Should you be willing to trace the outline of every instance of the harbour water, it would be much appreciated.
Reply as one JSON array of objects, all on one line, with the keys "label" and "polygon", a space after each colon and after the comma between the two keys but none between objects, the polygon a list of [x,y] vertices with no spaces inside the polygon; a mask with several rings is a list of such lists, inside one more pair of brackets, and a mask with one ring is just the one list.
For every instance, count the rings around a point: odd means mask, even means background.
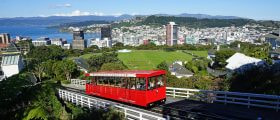
[{"label": "harbour water", "polygon": [[[67,40],[67,42],[71,43],[73,38],[72,37],[72,33],[61,32],[60,33],[58,29],[51,29],[46,27],[40,26],[0,26],[0,33],[9,33],[13,39],[14,38],[17,36],[29,37],[33,39],[34,40],[41,37],[58,38],[62,38]],[[89,34],[85,34],[85,39],[95,38],[99,38],[101,36],[97,33],[87,33]]]}]

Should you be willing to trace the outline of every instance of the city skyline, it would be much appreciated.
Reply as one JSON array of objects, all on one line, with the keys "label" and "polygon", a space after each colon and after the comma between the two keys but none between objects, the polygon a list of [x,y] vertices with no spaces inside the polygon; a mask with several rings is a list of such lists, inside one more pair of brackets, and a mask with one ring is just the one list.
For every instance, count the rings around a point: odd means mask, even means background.
[{"label": "city skyline", "polygon": [[94,15],[100,16],[111,15],[117,16],[123,14],[140,15],[163,14],[179,14],[183,13],[198,14],[221,15],[226,16],[235,16],[259,20],[280,20],[280,16],[274,13],[276,11],[280,11],[279,5],[280,1],[276,0],[268,0],[270,1],[262,0],[230,0],[225,1],[219,0],[167,0],[163,1],[157,0],[143,0],[139,1],[123,0],[111,0],[103,1],[81,0],[83,1],[75,0],[61,0],[57,1],[53,0],[43,1],[38,2],[34,0],[28,0],[28,2],[23,0],[2,0],[1,3],[3,7],[0,8],[0,18],[11,17],[34,17],[39,16],[43,17],[50,16],[71,16]]}]

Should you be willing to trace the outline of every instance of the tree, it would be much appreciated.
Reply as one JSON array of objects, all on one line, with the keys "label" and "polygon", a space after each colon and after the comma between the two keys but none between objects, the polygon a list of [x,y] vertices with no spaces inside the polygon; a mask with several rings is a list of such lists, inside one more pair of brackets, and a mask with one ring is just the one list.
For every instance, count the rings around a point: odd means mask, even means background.
[{"label": "tree", "polygon": [[74,49],[68,49],[70,50],[65,50],[65,54],[69,57],[77,57],[82,55],[84,53],[82,51]]},{"label": "tree", "polygon": [[53,46],[44,46],[36,47],[30,51],[27,55],[27,59],[26,57],[29,66],[28,67],[32,69],[33,68],[38,64],[42,64],[41,63],[46,61],[49,60],[62,60],[63,56],[64,58],[65,56],[63,49],[61,47],[52,45]]},{"label": "tree", "polygon": [[127,69],[127,67],[121,63],[106,63],[104,64],[103,64],[100,70],[103,71],[118,70],[123,70]]},{"label": "tree", "polygon": [[124,46],[124,44],[120,42],[118,42],[114,45],[113,46],[113,47],[118,48],[123,48]]},{"label": "tree", "polygon": [[73,61],[69,60],[62,60],[64,61],[59,61],[55,62],[52,69],[53,69],[54,73],[55,74],[57,79],[63,79],[70,80],[72,76],[77,69],[77,67],[75,63]]},{"label": "tree", "polygon": [[69,80],[70,80],[72,76],[72,74],[75,70],[76,72],[77,67],[75,63],[73,61],[69,60],[64,60],[62,61],[63,63],[63,70],[66,77],[68,81]]},{"label": "tree", "polygon": [[201,73],[199,74],[205,75],[206,72],[207,74],[207,68],[210,61],[208,59],[200,58],[202,59],[197,59],[190,61],[185,64],[186,69],[190,70],[196,74]]},{"label": "tree", "polygon": [[232,56],[234,53],[235,55],[235,51],[231,49],[223,49],[221,50],[216,52],[215,55],[215,59],[214,60],[216,65],[217,65],[222,68],[223,67],[225,67],[226,63],[227,65],[226,60]]},{"label": "tree", "polygon": [[43,65],[41,64],[37,64],[39,65],[36,65],[33,71],[33,74],[40,80],[37,82],[41,82],[42,81],[42,77],[45,69]]},{"label": "tree", "polygon": [[267,59],[269,55],[269,44],[256,45],[251,43],[243,42],[236,41],[234,42],[229,45],[231,48],[238,47],[238,43],[240,46],[239,50],[240,49],[239,53],[240,52],[248,56],[257,58],[262,59]]},{"label": "tree", "polygon": [[89,47],[84,49],[84,53],[91,53],[96,52],[100,49],[99,48],[97,45],[93,45]]},{"label": "tree", "polygon": [[48,78],[52,78],[56,75],[54,75],[53,66],[57,61],[53,60],[46,60],[48,61],[44,62],[41,64],[44,68],[44,76]]},{"label": "tree", "polygon": [[232,77],[230,78],[229,79],[230,87],[230,91],[245,92],[255,93],[264,94],[273,94],[280,95],[280,87],[279,89],[280,83],[279,79],[280,77],[280,64],[278,63],[271,65],[255,66],[251,67],[251,68],[244,71],[242,73],[238,72],[233,73]]},{"label": "tree", "polygon": [[95,55],[89,58],[88,62],[90,66],[93,71],[97,71],[101,69],[102,65],[106,63],[121,63],[123,62],[119,60],[117,56],[118,56],[118,54],[114,52],[112,53],[108,53],[104,52],[106,53],[102,53],[102,55]]},{"label": "tree", "polygon": [[169,71],[169,68],[167,63],[165,62],[167,61],[165,61],[161,62],[158,66],[157,64],[157,69],[162,70]]}]

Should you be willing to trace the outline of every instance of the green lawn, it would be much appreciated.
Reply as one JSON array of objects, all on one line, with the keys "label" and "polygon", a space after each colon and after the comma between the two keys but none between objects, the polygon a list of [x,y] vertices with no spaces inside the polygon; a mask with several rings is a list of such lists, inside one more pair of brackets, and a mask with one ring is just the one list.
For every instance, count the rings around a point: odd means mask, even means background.
[{"label": "green lawn", "polygon": [[83,59],[88,59],[92,56],[95,55],[91,53],[89,54],[85,54],[79,57],[85,58]]},{"label": "green lawn", "polygon": [[189,52],[201,57],[207,57],[208,54],[207,51],[197,51],[187,50],[187,52]]},{"label": "green lawn", "polygon": [[[167,63],[171,63],[176,60],[189,61],[193,58],[191,55],[184,53],[181,51],[171,52],[167,52],[160,50],[136,50],[129,53],[119,53],[118,58],[123,61],[125,65],[126,65],[130,68],[128,69],[146,70],[155,69],[157,65],[163,61],[166,61]],[[197,55],[205,57],[207,54],[207,52],[205,51],[190,51]]]}]

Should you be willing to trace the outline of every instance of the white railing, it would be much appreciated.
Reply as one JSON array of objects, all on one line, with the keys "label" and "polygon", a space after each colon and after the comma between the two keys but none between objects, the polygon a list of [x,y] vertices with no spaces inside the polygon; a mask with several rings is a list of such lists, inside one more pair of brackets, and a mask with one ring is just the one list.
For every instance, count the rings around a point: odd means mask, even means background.
[{"label": "white railing", "polygon": [[128,108],[123,106],[117,105],[98,99],[77,93],[61,89],[58,89],[59,95],[59,97],[65,100],[73,103],[82,107],[86,107],[90,108],[94,107],[99,108],[107,108],[110,106],[114,108],[118,111],[124,113],[126,119],[131,119],[136,120],[134,119],[141,120],[166,120],[165,118],[161,117],[151,114],[147,113],[151,111],[146,112],[140,111],[136,109]]},{"label": "white railing", "polygon": [[[193,89],[179,88],[167,87],[166,90],[166,95],[169,96],[176,98],[196,99],[211,103],[216,102],[218,102],[226,104],[233,104],[244,105],[248,107],[248,108],[253,107],[267,108],[274,109],[279,112],[280,108],[280,96],[272,95],[257,94],[247,93],[234,92],[220,91],[215,91],[205,90]],[[70,84],[79,85],[85,85],[87,81],[87,80],[72,79]]]},{"label": "white railing", "polygon": [[257,94],[247,93],[232,92],[220,91],[215,91],[203,90],[193,89],[177,88],[167,87],[166,90],[166,95],[169,96],[176,98],[177,97],[185,98],[190,99],[188,98],[199,99],[208,102],[212,103],[214,102],[218,102],[226,104],[233,104],[244,105],[248,107],[248,108],[253,107],[267,108],[274,109],[279,112],[280,108],[280,96],[272,95]]},{"label": "white railing", "polygon": [[76,85],[86,85],[87,81],[87,80],[73,79],[71,79],[71,84]]}]

